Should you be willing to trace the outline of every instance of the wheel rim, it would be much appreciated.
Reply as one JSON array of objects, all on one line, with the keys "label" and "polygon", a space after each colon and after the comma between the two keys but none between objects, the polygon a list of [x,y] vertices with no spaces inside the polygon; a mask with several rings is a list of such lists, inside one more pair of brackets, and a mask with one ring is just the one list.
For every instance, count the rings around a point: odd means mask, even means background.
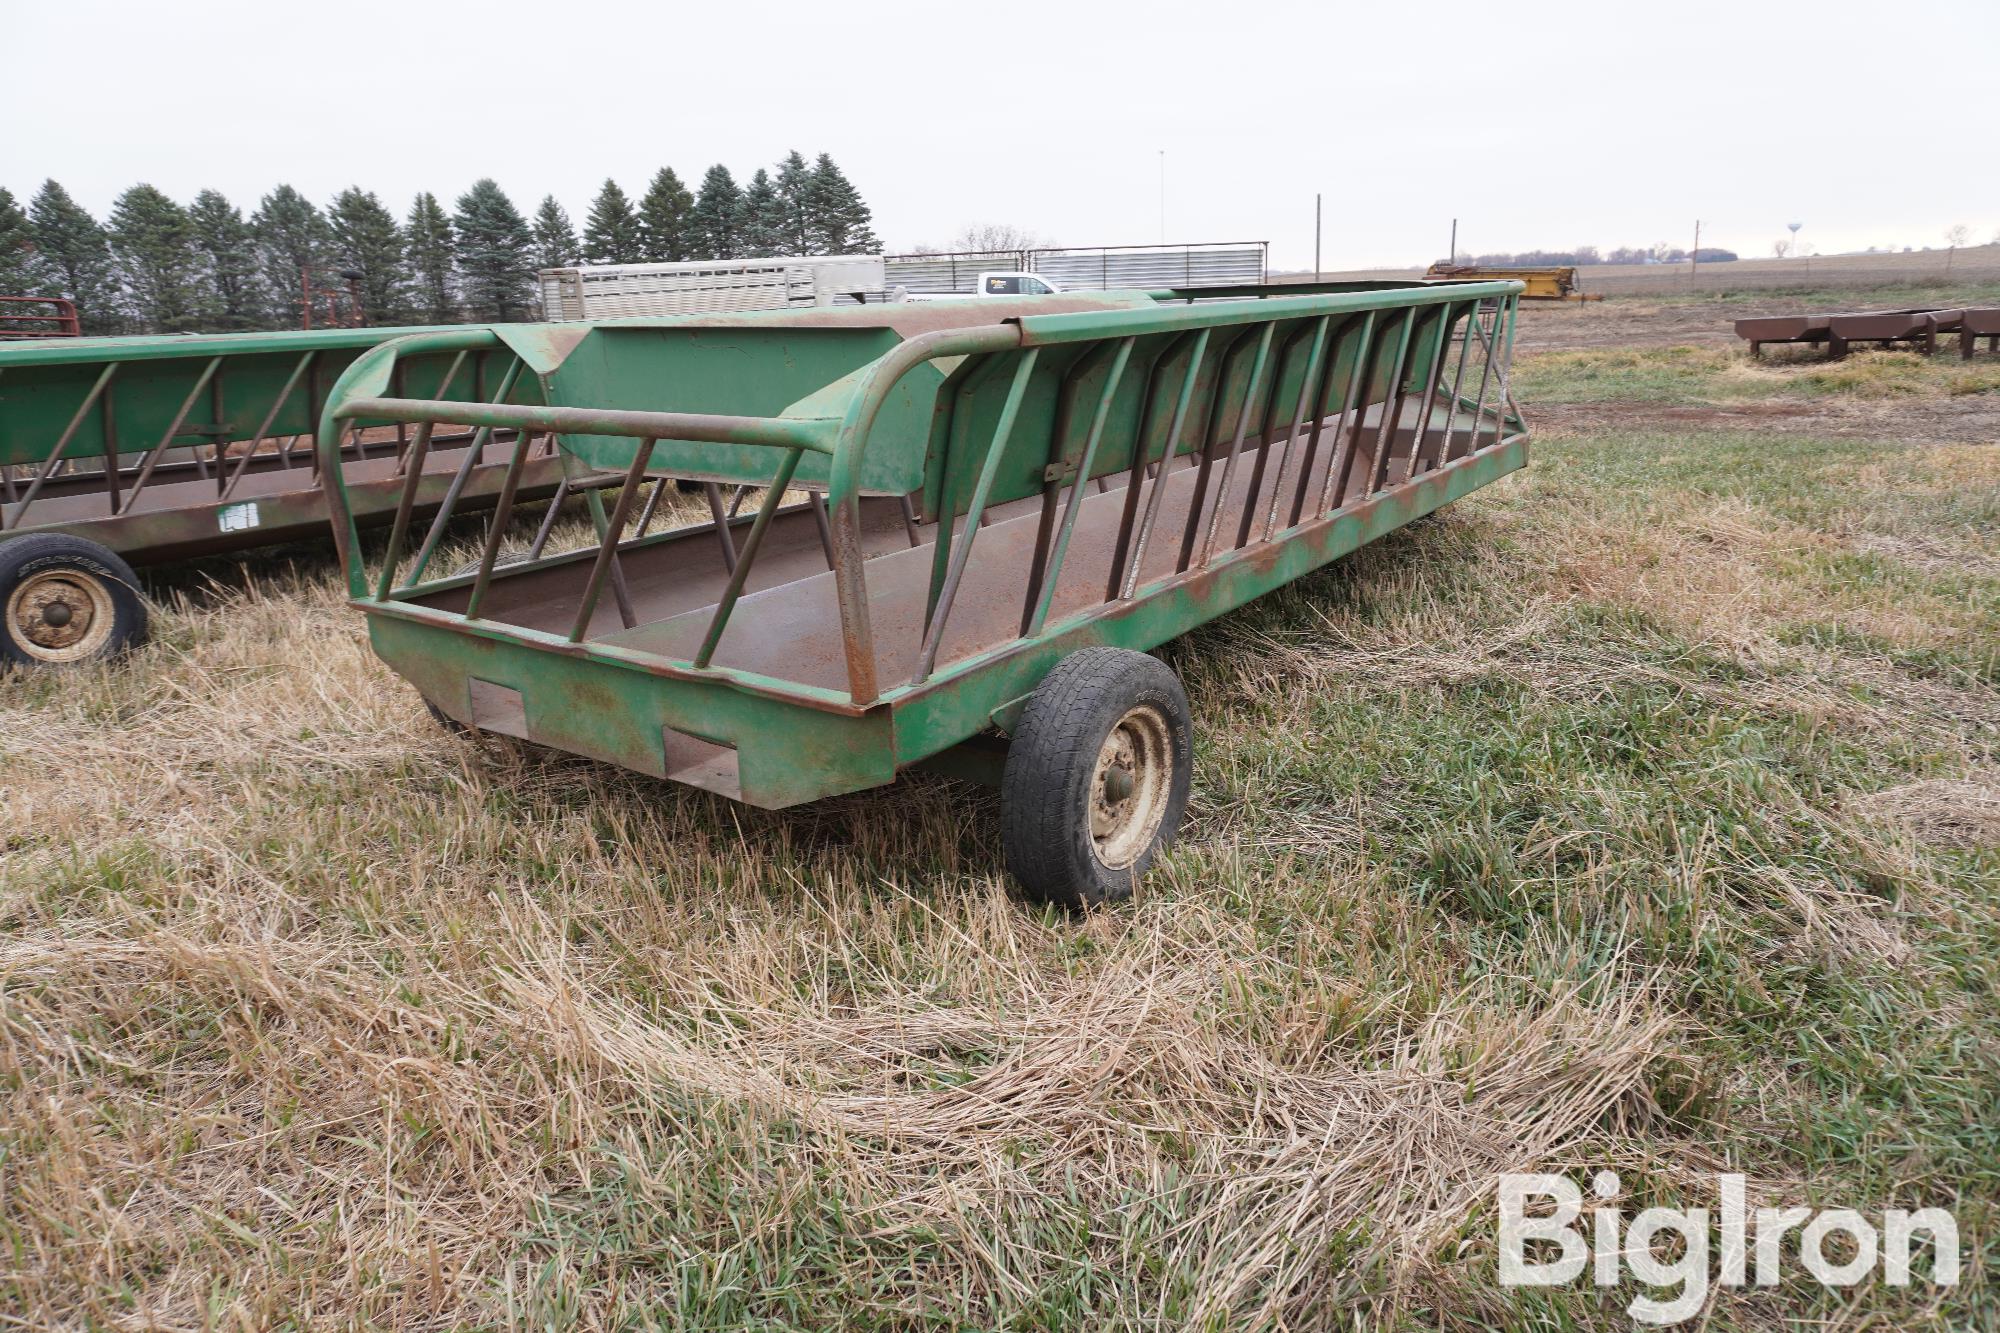
[{"label": "wheel rim", "polygon": [[116,614],[110,588],[97,577],[76,569],[57,569],[34,573],[17,585],[7,601],[7,620],[17,647],[35,660],[47,663],[67,663],[91,659],[104,649],[114,630]]},{"label": "wheel rim", "polygon": [[1169,723],[1162,712],[1149,704],[1128,709],[1101,744],[1090,786],[1090,825],[1095,856],[1107,869],[1122,870],[1133,866],[1152,844],[1163,821],[1169,801],[1173,773]]}]

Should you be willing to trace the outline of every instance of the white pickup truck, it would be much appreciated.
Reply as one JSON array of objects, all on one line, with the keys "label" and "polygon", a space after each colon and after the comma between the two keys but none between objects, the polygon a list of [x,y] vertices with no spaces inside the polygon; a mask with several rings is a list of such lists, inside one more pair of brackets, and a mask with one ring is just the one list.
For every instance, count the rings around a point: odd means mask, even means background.
[{"label": "white pickup truck", "polygon": [[1014,271],[984,271],[979,274],[973,291],[915,292],[899,287],[890,292],[891,301],[932,301],[1004,296],[1022,296],[1052,294],[1063,290],[1059,285],[1042,276],[1033,273]]}]

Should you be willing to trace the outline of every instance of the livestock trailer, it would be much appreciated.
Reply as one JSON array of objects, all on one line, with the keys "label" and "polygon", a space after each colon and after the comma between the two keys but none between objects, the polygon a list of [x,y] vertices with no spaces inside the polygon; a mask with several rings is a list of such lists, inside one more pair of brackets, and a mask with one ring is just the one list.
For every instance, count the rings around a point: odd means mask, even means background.
[{"label": "livestock trailer", "polygon": [[[1076,906],[1123,897],[1174,831],[1189,792],[1189,718],[1180,684],[1148,650],[1524,465],[1528,441],[1508,376],[1518,282],[1426,285],[1351,284],[1240,290],[1237,299],[1173,290],[442,332],[387,343],[360,356],[331,392],[318,439],[329,472],[354,422],[467,423],[519,432],[479,561],[451,576],[406,561],[403,523],[374,559],[358,543],[344,476],[328,488],[352,603],[365,613],[374,649],[452,723],[556,747],[772,809],[883,785],[919,762],[999,782],[1006,863],[1032,896]],[[571,485],[592,488],[596,536],[574,551],[503,550],[516,478],[539,438],[556,437]],[[403,359],[506,349],[539,380],[539,406],[417,400],[394,389]],[[707,520],[648,534],[644,520],[672,479],[690,479],[708,492]]]},{"label": "livestock trailer", "polygon": [[545,318],[553,322],[592,321],[616,318],[783,309],[799,306],[830,306],[840,297],[881,300],[887,285],[883,258],[875,255],[780,257],[561,267],[538,271]]},{"label": "livestock trailer", "polygon": [[[111,655],[143,634],[146,611],[130,566],[323,535],[328,518],[320,461],[310,439],[330,388],[360,353],[416,330],[395,328],[10,342],[0,350],[0,661],[32,665],[72,663]],[[459,511],[493,501],[511,437],[493,427],[449,427],[419,461],[413,508],[428,514],[449,496]],[[523,403],[538,401],[539,382],[504,348],[407,355],[398,360],[400,394]],[[352,422],[336,456],[349,515],[363,524],[388,519],[401,495],[410,457],[408,426],[363,420]],[[525,462],[516,498],[548,495],[558,484],[561,464],[552,451]]]}]

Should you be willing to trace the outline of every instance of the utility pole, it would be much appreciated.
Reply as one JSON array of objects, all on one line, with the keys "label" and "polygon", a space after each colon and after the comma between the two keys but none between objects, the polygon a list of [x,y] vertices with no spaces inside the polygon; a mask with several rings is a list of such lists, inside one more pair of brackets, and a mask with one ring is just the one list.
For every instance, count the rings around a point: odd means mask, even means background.
[{"label": "utility pole", "polygon": [[1698,268],[1700,243],[1701,221],[1697,218],[1694,229],[1694,247],[1690,252],[1690,289],[1694,286],[1696,273]]},{"label": "utility pole", "polygon": [[1447,263],[1455,264],[1457,255],[1456,238],[1458,220],[1454,217],[1451,223],[1451,236],[1450,247],[1447,258]]},{"label": "utility pole", "polygon": [[1317,284],[1321,279],[1322,266],[1321,262],[1322,206],[1323,196],[1320,192],[1315,194],[1315,261],[1314,280]]}]

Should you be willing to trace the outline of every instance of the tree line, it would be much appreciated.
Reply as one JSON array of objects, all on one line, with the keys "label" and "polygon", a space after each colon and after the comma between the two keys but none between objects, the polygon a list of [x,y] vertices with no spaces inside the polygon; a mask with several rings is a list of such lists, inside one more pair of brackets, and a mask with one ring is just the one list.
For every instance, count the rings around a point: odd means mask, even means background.
[{"label": "tree line", "polygon": [[[1603,253],[1595,246],[1581,246],[1569,251],[1534,250],[1522,252],[1499,252],[1476,255],[1461,253],[1454,262],[1491,266],[1584,266],[1602,264],[1678,263],[1688,261],[1688,250],[1660,243],[1649,247],[1617,247]],[[1694,256],[1698,263],[1730,262],[1739,259],[1738,253],[1726,249],[1703,246]]]},{"label": "tree line", "polygon": [[760,167],[742,187],[725,165],[712,165],[692,192],[670,166],[661,168],[636,202],[608,178],[592,203],[580,233],[552,194],[526,218],[492,178],[477,181],[448,212],[434,193],[420,193],[400,222],[376,193],[351,186],[322,209],[290,185],[278,185],[248,215],[217,190],[203,190],[186,207],[148,183],[124,190],[102,223],[51,178],[24,205],[0,186],[0,295],[63,296],[75,302],[86,334],[228,332],[298,327],[303,319],[302,269],[312,270],[315,288],[336,287],[345,307],[351,279],[361,320],[371,326],[531,319],[538,310],[537,269],[563,266],[813,254],[880,253],[869,206],[827,153],[811,163],[793,150],[771,171]]}]

